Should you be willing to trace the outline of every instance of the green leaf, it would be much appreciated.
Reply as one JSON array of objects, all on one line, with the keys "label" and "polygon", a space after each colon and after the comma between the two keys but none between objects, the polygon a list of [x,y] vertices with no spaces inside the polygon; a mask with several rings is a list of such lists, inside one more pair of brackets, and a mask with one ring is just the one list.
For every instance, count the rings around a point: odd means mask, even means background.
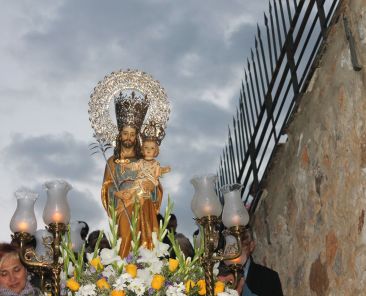
[{"label": "green leaf", "polygon": [[99,248],[101,240],[103,237],[104,232],[102,229],[99,233],[95,246],[93,254],[93,259],[97,257],[99,252]]}]

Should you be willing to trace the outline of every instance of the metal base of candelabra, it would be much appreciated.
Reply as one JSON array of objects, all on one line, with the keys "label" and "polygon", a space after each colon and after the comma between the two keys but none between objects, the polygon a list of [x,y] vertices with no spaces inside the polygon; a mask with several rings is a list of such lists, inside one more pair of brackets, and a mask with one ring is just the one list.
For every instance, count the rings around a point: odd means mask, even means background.
[{"label": "metal base of candelabra", "polygon": [[242,250],[241,241],[241,237],[245,229],[246,228],[242,226],[238,226],[232,227],[227,231],[222,234],[227,235],[233,235],[236,239],[238,246],[236,254],[222,255],[221,253],[214,255],[215,250],[217,247],[218,240],[219,238],[219,234],[215,227],[221,223],[221,219],[215,216],[207,216],[195,220],[203,227],[204,233],[204,253],[201,260],[203,266],[205,271],[206,295],[210,296],[214,296],[214,286],[213,269],[214,263],[219,261],[226,260],[231,260],[237,258],[241,255]]},{"label": "metal base of candelabra", "polygon": [[11,235],[12,241],[15,241],[19,243],[19,244],[23,242],[24,243],[30,242],[34,237],[30,234],[25,232],[15,232],[15,233]]}]

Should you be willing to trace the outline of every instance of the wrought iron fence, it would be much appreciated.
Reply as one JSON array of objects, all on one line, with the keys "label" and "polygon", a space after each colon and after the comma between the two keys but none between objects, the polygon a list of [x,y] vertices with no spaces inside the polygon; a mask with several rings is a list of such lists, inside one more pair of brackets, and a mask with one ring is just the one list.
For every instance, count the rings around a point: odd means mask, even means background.
[{"label": "wrought iron fence", "polygon": [[251,50],[250,58],[248,56],[240,91],[239,105],[233,118],[233,124],[228,133],[228,142],[224,148],[220,160],[218,175],[218,187],[230,183],[238,183],[243,184],[242,199],[251,212],[254,212],[259,200],[260,186],[269,164],[279,142],[284,135],[284,129],[299,97],[307,88],[312,72],[313,65],[322,43],[325,39],[327,30],[330,25],[332,17],[340,1],[336,0],[269,0],[269,12],[264,14],[264,25],[261,29],[257,24],[257,32],[254,39],[254,46]]}]

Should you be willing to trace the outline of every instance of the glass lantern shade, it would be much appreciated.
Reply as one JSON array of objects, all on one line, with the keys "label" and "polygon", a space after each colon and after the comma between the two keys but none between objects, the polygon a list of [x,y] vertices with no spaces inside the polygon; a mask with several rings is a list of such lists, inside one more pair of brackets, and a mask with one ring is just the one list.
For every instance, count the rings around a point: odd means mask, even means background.
[{"label": "glass lantern shade", "polygon": [[42,261],[51,262],[53,261],[52,255],[53,255],[52,249],[51,245],[53,241],[53,234],[44,229],[40,229],[36,231],[34,235],[36,240],[36,246],[35,251],[38,258],[42,259]]},{"label": "glass lantern shade", "polygon": [[68,191],[72,188],[70,184],[63,180],[57,180],[53,181],[45,182],[44,186],[47,192],[47,199],[45,207],[43,213],[43,219],[46,225],[53,223],[61,223],[68,224],[70,220],[70,210],[67,198]]},{"label": "glass lantern shade", "polygon": [[247,210],[244,205],[243,201],[241,199],[241,192],[242,186],[239,184],[231,184],[223,186],[220,190],[224,196],[224,204],[222,216],[222,221],[226,228],[230,228],[236,226],[245,226],[249,221],[249,215]]},{"label": "glass lantern shade", "polygon": [[38,194],[27,189],[15,191],[15,196],[17,200],[17,207],[10,222],[10,228],[13,233],[20,232],[25,232],[33,235],[37,228],[37,223],[34,211],[34,205],[38,197]]},{"label": "glass lantern shade", "polygon": [[217,175],[208,175],[204,176],[194,177],[191,181],[194,187],[195,191],[191,204],[192,211],[198,219],[208,216],[220,216],[222,210],[222,206],[217,195],[215,191],[215,183],[217,179]]},{"label": "glass lantern shade", "polygon": [[78,253],[81,249],[84,243],[84,241],[81,237],[81,231],[84,226],[84,224],[77,221],[74,221],[70,223],[70,237],[72,249],[74,252]]}]

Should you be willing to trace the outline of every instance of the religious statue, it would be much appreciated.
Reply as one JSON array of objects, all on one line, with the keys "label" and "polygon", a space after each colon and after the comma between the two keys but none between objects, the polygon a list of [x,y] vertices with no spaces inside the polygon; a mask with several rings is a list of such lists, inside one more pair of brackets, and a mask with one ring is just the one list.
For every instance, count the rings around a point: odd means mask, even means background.
[{"label": "religious statue", "polygon": [[[90,120],[98,138],[111,143],[115,146],[113,155],[107,160],[101,192],[102,204],[109,215],[109,204],[114,204],[116,210],[119,236],[122,240],[119,254],[123,258],[129,254],[131,247],[131,239],[130,220],[135,207],[135,203],[139,203],[138,224],[137,230],[141,232],[140,243],[148,248],[153,249],[152,232],[158,232],[158,226],[157,216],[161,206],[163,191],[159,179],[161,175],[170,171],[170,167],[161,167],[155,158],[158,154],[161,141],[165,135],[164,131],[170,109],[164,90],[146,73],[135,70],[119,71],[105,77],[104,81],[98,84],[91,97],[89,112],[91,116]],[[117,130],[112,131],[115,127],[108,118],[101,116],[100,108],[105,108],[113,98],[117,122]]]},{"label": "religious statue", "polygon": [[[119,97],[115,98],[115,107],[117,122],[119,133],[116,139],[116,145],[113,156],[109,157],[105,170],[102,189],[102,201],[104,208],[108,211],[110,202],[115,202],[115,193],[121,190],[126,191],[131,188],[137,176],[137,172],[125,168],[124,164],[136,162],[141,156],[141,148],[138,139],[139,132],[143,123],[148,107],[148,102],[147,97],[142,98],[137,96],[132,92],[131,96],[127,97],[120,93]],[[116,182],[118,188],[115,188],[114,179]],[[113,178],[111,175],[113,172]],[[116,206],[118,207],[117,201]]]},{"label": "religious statue", "polygon": [[[122,171],[126,168],[137,173],[136,179],[130,189],[122,191],[122,195],[126,195],[126,199],[131,199],[137,195],[140,200],[140,204],[144,204],[144,200],[152,198],[154,200],[157,195],[156,190],[159,184],[159,177],[171,171],[170,167],[161,167],[159,162],[155,159],[159,153],[159,146],[165,134],[164,130],[160,127],[152,124],[145,127],[141,133],[141,135],[143,142],[141,149],[141,151],[143,158],[135,162],[131,162],[127,161],[122,163]],[[148,190],[153,189],[154,191]]]}]

